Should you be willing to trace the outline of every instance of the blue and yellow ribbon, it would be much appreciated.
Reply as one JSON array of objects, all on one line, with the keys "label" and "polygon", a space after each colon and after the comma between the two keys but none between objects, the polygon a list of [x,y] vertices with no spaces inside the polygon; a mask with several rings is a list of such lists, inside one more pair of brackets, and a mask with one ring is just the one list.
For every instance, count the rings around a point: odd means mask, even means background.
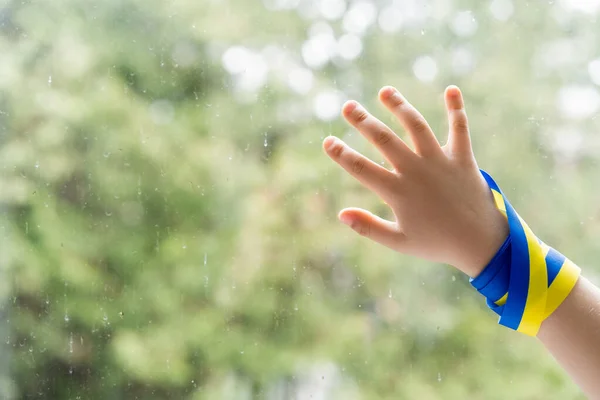
[{"label": "blue and yellow ribbon", "polygon": [[543,321],[550,316],[567,297],[575,285],[580,275],[580,268],[567,258],[538,239],[508,201],[494,180],[485,171],[480,170],[492,192],[496,206],[507,217],[509,228],[509,236],[493,259],[479,276],[471,280],[472,285],[487,298],[488,306],[500,316],[500,324],[531,336],[536,336]]}]

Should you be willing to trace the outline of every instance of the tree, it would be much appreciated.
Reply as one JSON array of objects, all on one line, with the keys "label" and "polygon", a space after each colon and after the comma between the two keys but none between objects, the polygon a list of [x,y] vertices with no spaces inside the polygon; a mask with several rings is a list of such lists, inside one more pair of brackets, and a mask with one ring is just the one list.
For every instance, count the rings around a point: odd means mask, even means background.
[{"label": "tree", "polygon": [[[2,22],[0,196],[3,205],[2,242],[4,334],[10,371],[2,380],[4,398],[301,398],[302,393],[320,393],[327,398],[565,398],[578,392],[537,345],[497,326],[464,277],[443,266],[428,265],[369,244],[333,223],[339,207],[362,205],[386,216],[386,208],[332,165],[319,148],[326,134],[338,134],[365,153],[377,157],[371,148],[337,118],[337,110],[346,97],[358,98],[394,127],[394,121],[375,106],[375,91],[385,84],[395,84],[425,113],[443,141],[444,131],[440,92],[447,83],[458,83],[466,94],[476,150],[483,168],[492,172],[537,233],[583,266],[597,258],[594,192],[585,183],[598,178],[594,155],[568,137],[572,150],[567,156],[553,144],[569,127],[587,133],[599,128],[596,120],[572,122],[555,112],[554,95],[566,81],[589,85],[584,69],[597,39],[592,22],[584,14],[557,14],[557,5],[514,4],[495,1],[490,14],[488,3],[464,2],[454,10],[434,1],[420,19],[418,6],[411,15],[405,4],[339,3],[340,12],[307,2],[107,0],[99,3],[43,0],[32,2],[9,1],[1,10]],[[574,43],[589,48],[575,59],[555,66],[543,64],[553,45],[570,49]]]}]

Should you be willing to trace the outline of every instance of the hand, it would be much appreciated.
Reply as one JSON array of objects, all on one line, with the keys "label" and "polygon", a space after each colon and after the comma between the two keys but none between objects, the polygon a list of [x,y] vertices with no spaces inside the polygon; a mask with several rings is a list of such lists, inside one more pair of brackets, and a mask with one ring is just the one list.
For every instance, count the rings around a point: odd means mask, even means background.
[{"label": "hand", "polygon": [[360,234],[399,252],[437,262],[451,264],[472,277],[477,276],[491,259],[508,235],[508,226],[505,218],[495,207],[491,193],[479,170],[472,150],[467,118],[461,92],[456,86],[446,88],[445,99],[450,127],[448,141],[445,146],[440,145],[424,117],[393,87],[384,87],[379,94],[380,101],[395,115],[412,140],[414,151],[386,125],[370,114],[355,101],[348,101],[341,110],[345,119],[373,144],[391,164],[391,171],[363,156],[335,137],[326,137],[323,146],[328,155],[365,186],[381,197],[394,213],[395,221],[387,221],[363,209],[347,208],[340,212],[339,219]]}]

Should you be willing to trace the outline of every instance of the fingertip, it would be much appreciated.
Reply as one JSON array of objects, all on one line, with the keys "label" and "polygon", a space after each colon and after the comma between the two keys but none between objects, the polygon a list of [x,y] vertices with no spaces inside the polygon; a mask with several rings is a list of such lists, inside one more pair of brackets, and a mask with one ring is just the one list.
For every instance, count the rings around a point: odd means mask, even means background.
[{"label": "fingertip", "polygon": [[379,98],[382,100],[387,100],[397,92],[397,89],[391,86],[384,86],[379,92]]},{"label": "fingertip", "polygon": [[333,136],[329,136],[324,139],[322,145],[323,143],[323,148],[326,149],[329,147],[334,139],[333,140]]},{"label": "fingertip", "polygon": [[451,85],[446,88],[445,93],[446,102],[449,109],[462,109],[464,106],[462,95],[462,93],[458,87],[454,85]]},{"label": "fingertip", "polygon": [[353,100],[349,100],[343,105],[342,109],[342,113],[344,116],[348,116],[349,115],[357,108],[358,104],[357,102]]},{"label": "fingertip", "polygon": [[356,224],[361,218],[362,211],[358,208],[345,208],[338,213],[338,219],[343,223],[351,227],[356,225]]},{"label": "fingertip", "polygon": [[394,87],[390,86],[386,86],[380,90],[379,94],[379,98],[382,103],[389,109],[396,108],[406,103],[407,101],[398,90]]},{"label": "fingertip", "polygon": [[350,226],[354,223],[354,219],[351,216],[351,215],[342,211],[338,214],[338,219],[344,224]]},{"label": "fingertip", "polygon": [[347,214],[352,214],[358,209],[350,207],[349,208],[345,208],[339,211],[338,215],[339,216]]},{"label": "fingertip", "polygon": [[329,151],[336,142],[338,139],[334,136],[329,136],[325,138],[323,142],[323,148],[325,151]]}]

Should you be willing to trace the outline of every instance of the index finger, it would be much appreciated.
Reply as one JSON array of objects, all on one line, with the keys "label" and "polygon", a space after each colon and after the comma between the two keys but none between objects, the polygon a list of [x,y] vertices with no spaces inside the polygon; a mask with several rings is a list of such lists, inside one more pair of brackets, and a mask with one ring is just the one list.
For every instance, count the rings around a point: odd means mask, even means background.
[{"label": "index finger", "polygon": [[367,188],[373,191],[383,198],[389,198],[395,183],[393,173],[380,165],[372,161],[363,155],[348,146],[340,139],[333,136],[328,136],[323,143],[323,148],[329,156],[351,175]]}]

